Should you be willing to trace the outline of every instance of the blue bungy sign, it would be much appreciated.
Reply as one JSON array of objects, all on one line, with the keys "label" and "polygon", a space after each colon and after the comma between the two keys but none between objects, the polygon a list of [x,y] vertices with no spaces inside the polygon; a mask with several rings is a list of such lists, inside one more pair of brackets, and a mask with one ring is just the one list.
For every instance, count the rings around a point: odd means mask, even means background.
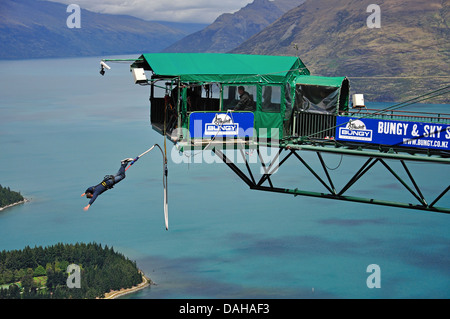
[{"label": "blue bungy sign", "polygon": [[190,138],[204,138],[209,139],[217,137],[226,138],[238,138],[253,137],[254,133],[254,114],[250,112],[194,112],[190,114],[189,123]]},{"label": "blue bungy sign", "polygon": [[450,150],[449,144],[450,140],[450,125],[446,124],[388,120],[364,118],[355,118],[338,116],[336,127],[336,140],[396,146],[437,149],[442,150]]}]

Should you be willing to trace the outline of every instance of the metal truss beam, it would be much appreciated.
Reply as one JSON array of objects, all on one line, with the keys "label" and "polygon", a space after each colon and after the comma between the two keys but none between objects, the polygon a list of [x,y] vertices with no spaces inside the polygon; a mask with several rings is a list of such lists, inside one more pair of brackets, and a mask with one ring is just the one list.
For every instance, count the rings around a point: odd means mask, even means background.
[{"label": "metal truss beam", "polygon": [[[285,149],[280,148],[274,160],[268,165],[264,161],[258,149],[258,158],[260,159],[263,175],[257,182],[243,151],[241,149],[241,155],[245,162],[249,177],[219,149],[215,148],[213,151],[230,169],[248,185],[250,189],[277,193],[288,194],[296,196],[305,196],[377,205],[410,209],[450,214],[450,208],[440,207],[435,206],[438,202],[446,193],[450,191],[450,185],[445,189],[428,205],[416,181],[413,177],[405,162],[405,158],[396,158],[400,162],[413,186],[411,188],[386,162],[384,157],[364,155],[369,158],[356,172],[340,190],[337,190],[329,173],[330,169],[324,163],[321,152],[316,149],[317,156],[326,176],[326,180],[320,177],[318,173],[298,154],[299,150],[294,148]],[[369,173],[373,166],[380,162],[387,170],[417,201],[417,203],[410,203],[384,200],[380,199],[351,196],[344,195],[360,178]],[[274,172],[281,168],[286,161],[292,157],[296,158],[312,175],[324,188],[325,192],[302,190],[297,188],[293,189],[274,186],[274,182],[271,178]],[[288,153],[279,161],[277,161],[284,149]]]}]

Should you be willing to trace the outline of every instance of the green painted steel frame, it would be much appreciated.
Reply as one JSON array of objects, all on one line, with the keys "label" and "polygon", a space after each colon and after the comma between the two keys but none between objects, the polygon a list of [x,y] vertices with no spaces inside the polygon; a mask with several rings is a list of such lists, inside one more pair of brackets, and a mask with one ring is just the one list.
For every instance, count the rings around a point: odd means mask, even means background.
[{"label": "green painted steel frame", "polygon": [[[242,158],[245,160],[245,165],[248,172],[248,176],[219,149],[214,148],[213,151],[236,175],[248,185],[250,189],[277,193],[288,194],[296,196],[304,196],[337,200],[385,206],[410,209],[450,214],[450,208],[434,206],[450,189],[450,185],[447,187],[428,204],[407,166],[404,158],[397,158],[402,165],[413,187],[410,187],[386,162],[383,157],[368,156],[366,153],[364,156],[368,157],[367,161],[361,166],[340,191],[337,191],[331,178],[328,169],[323,160],[320,150],[315,150],[322,168],[326,176],[326,180],[320,177],[318,173],[298,154],[299,150],[292,148],[280,148],[276,156],[268,166],[264,162],[258,148],[257,150],[261,165],[265,172],[262,176],[259,181],[256,181],[249,164],[242,149],[240,150]],[[401,185],[417,199],[418,203],[409,203],[343,195],[362,177],[377,163],[381,163]],[[327,192],[317,192],[304,190],[275,187],[270,176],[277,170],[292,156],[298,159],[318,181],[323,185]],[[284,149],[288,154],[281,161],[277,161]],[[264,185],[267,181],[268,187]]]}]

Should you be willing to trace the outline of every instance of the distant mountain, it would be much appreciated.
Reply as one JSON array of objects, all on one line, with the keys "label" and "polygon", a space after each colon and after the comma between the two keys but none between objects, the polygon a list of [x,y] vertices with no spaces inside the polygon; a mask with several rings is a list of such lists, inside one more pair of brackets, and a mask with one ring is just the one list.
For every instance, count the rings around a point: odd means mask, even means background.
[{"label": "distant mountain", "polygon": [[186,36],[203,29],[209,25],[210,24],[200,23],[187,23],[181,22],[161,21],[153,21],[168,27],[174,30],[178,30],[179,31]]},{"label": "distant mountain", "polygon": [[121,54],[151,52],[158,52],[169,45],[185,36],[186,32],[159,23],[147,21],[129,16],[94,13],[81,8],[81,28],[68,28],[66,22],[71,12],[66,12],[67,5],[47,1],[27,0],[0,0],[0,59],[42,58]]},{"label": "distant mountain", "polygon": [[202,30],[188,36],[173,44],[164,50],[164,52],[228,52],[255,34],[259,32],[272,23],[286,12],[304,2],[304,0],[254,0],[254,1],[238,11],[234,13],[228,13],[220,15],[213,23]]},{"label": "distant mountain", "polygon": [[[329,0],[307,0],[306,2],[283,15],[280,19],[243,43],[231,52],[236,53],[286,55],[298,55],[313,74],[330,76],[345,75],[352,77],[390,77],[381,79],[356,79],[352,81],[354,90],[368,93],[369,99],[387,101],[416,96],[449,83],[450,65],[450,0],[382,0],[374,2],[373,0],[333,0],[331,6]],[[371,3],[377,3],[381,10],[381,28],[369,28],[366,22],[371,13],[366,10]],[[409,79],[392,79],[391,77],[409,77]]]}]

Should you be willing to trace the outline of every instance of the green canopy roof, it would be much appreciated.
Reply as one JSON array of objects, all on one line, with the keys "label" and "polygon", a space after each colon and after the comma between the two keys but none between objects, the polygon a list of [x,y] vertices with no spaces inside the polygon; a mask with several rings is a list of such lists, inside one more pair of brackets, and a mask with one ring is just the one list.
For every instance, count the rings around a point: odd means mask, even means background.
[{"label": "green canopy roof", "polygon": [[337,87],[341,87],[346,77],[333,77],[313,76],[309,75],[307,76],[298,76],[296,79],[296,84],[313,85],[320,86]]},{"label": "green canopy roof", "polygon": [[293,74],[298,75],[302,74],[309,75],[309,71],[299,57],[285,56],[249,55],[218,53],[151,53],[141,55],[141,57],[132,64],[132,67],[139,67],[151,71],[158,76],[179,77],[183,81],[216,82],[285,82],[289,76]]}]

